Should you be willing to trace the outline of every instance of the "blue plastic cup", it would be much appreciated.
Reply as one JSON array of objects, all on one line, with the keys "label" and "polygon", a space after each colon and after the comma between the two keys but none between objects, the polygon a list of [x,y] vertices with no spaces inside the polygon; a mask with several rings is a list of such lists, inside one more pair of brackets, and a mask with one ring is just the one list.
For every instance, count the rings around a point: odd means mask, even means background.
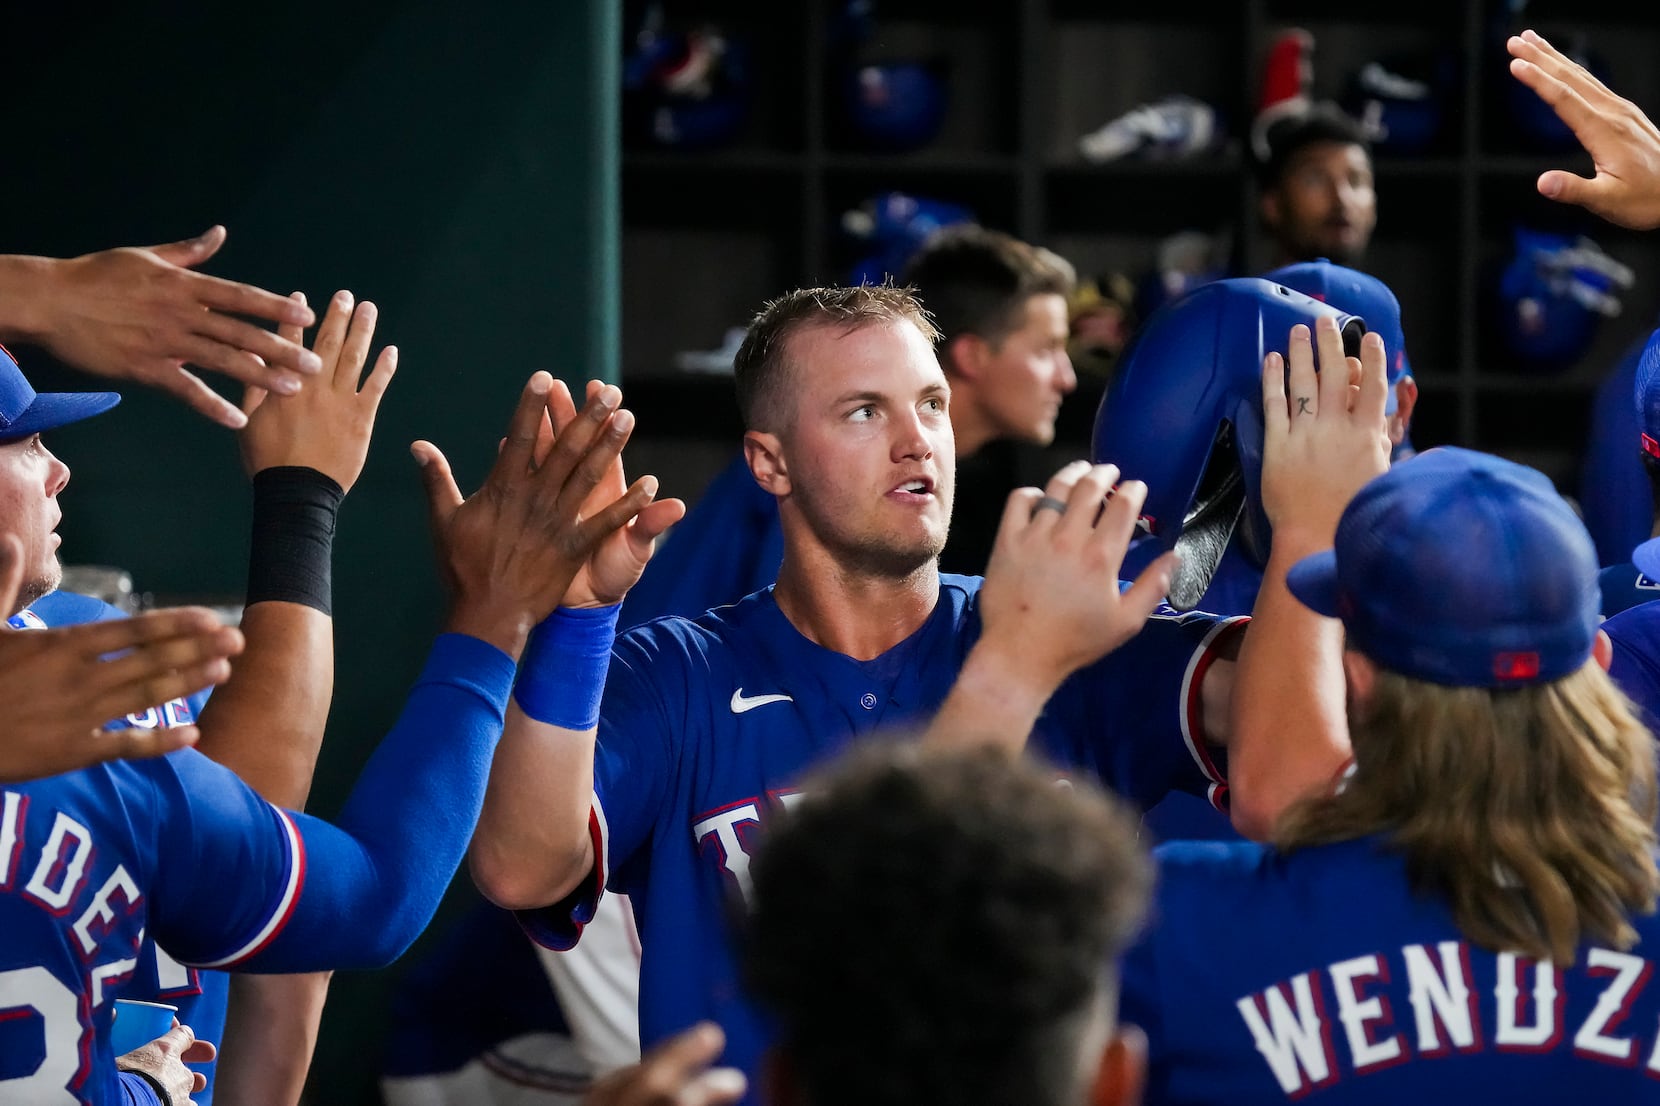
[{"label": "blue plastic cup", "polygon": [[171,1029],[179,1007],[153,1002],[117,999],[114,1005],[114,1019],[111,1032],[111,1045],[113,1054],[118,1057],[135,1050],[165,1035]]}]

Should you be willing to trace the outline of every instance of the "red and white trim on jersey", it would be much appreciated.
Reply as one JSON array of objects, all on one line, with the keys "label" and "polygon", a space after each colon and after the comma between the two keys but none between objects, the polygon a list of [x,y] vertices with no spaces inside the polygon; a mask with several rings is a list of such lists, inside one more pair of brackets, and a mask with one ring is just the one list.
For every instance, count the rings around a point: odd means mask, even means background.
[{"label": "red and white trim on jersey", "polygon": [[1188,751],[1208,781],[1205,797],[1218,812],[1227,813],[1227,780],[1212,757],[1205,739],[1201,711],[1201,694],[1204,678],[1210,667],[1220,656],[1222,639],[1229,632],[1243,627],[1249,620],[1249,616],[1237,616],[1217,623],[1207,634],[1191,657],[1184,675],[1181,691],[1181,732]]},{"label": "red and white trim on jersey", "polygon": [[609,880],[609,829],[598,794],[594,791],[590,806],[589,831],[594,857],[593,866],[583,883],[562,901],[547,907],[515,912],[523,929],[536,944],[553,951],[564,952],[575,947],[585,927],[595,916]]},{"label": "red and white trim on jersey", "polygon": [[292,916],[304,884],[305,870],[305,852],[302,838],[289,813],[273,806],[288,839],[290,860],[288,878],[276,905],[263,926],[236,951],[221,959],[197,963],[197,967],[219,969],[230,967],[253,957],[265,949],[284,928]]}]

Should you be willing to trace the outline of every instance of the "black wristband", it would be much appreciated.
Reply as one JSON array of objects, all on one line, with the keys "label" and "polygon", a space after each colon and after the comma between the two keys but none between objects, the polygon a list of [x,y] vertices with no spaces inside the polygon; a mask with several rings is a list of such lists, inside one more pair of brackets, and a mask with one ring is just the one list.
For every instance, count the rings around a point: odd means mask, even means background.
[{"label": "black wristband", "polygon": [[332,616],[331,559],[338,508],[344,493],[340,485],[327,475],[309,467],[287,466],[264,469],[253,476],[254,504],[246,603],[280,601],[302,604]]},{"label": "black wristband", "polygon": [[158,1100],[162,1106],[175,1106],[174,1101],[169,1091],[158,1079],[146,1072],[135,1068],[120,1068],[120,1072],[138,1077],[147,1083],[155,1093]]}]

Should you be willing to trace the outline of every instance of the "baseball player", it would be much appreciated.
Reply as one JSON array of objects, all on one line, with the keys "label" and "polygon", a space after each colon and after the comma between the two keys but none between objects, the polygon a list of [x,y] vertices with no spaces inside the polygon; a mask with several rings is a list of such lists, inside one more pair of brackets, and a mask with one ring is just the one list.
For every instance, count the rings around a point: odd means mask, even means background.
[{"label": "baseball player", "polygon": [[[899,283],[915,288],[939,328],[938,356],[952,388],[951,417],[962,495],[954,506],[952,528],[940,559],[942,571],[983,573],[1007,493],[1022,483],[1017,444],[1045,447],[1053,442],[1060,403],[1076,388],[1077,379],[1067,351],[1067,298],[1077,283],[1073,267],[1063,257],[974,222],[942,227],[907,261]],[[777,498],[757,483],[741,450],[709,485],[686,520],[675,528],[624,602],[621,624],[625,628],[666,613],[694,617],[709,608],[736,601],[775,582],[784,553]]]},{"label": "baseball player", "polygon": [[[736,362],[740,404],[750,428],[744,443],[756,480],[778,497],[787,546],[777,586],[694,620],[664,618],[632,629],[602,654],[620,597],[637,576],[652,533],[626,532],[597,554],[527,656],[470,861],[476,882],[492,901],[522,911],[527,930],[550,946],[572,943],[605,887],[630,893],[641,924],[641,1043],[643,1048],[703,1019],[726,1030],[726,1062],[752,1075],[768,1036],[735,975],[725,929],[732,897],[748,893],[750,850],[772,811],[793,801],[801,772],[862,736],[932,716],[959,675],[983,693],[981,717],[1005,719],[1043,755],[1147,805],[1174,787],[1222,796],[1219,743],[1236,739],[1229,705],[1237,622],[1201,614],[1146,619],[1167,587],[1172,557],[1157,562],[1121,594],[1116,572],[1145,488],[1128,481],[1101,512],[1117,470],[1076,462],[1008,508],[1004,528],[1033,527],[1034,544],[998,545],[988,581],[936,572],[954,491],[948,384],[934,353],[932,328],[914,298],[899,288],[805,289],[774,300],[758,317]],[[1009,613],[1034,600],[1036,591],[1081,619],[1097,664],[1021,700],[995,692],[1038,653]],[[1274,742],[1311,741],[1330,719],[1309,697],[1330,693],[1333,671],[1313,666],[1284,699],[1293,720],[1273,719]],[[609,667],[603,704],[550,703],[540,684],[569,666]],[[1055,566],[1083,557],[1102,586],[1056,596],[1047,590]],[[1303,297],[1307,317],[1331,322],[1338,313]],[[1255,769],[1263,734],[1253,734],[1245,750],[1247,774]],[[1268,817],[1243,795],[1248,822]]]},{"label": "baseball player", "polygon": [[[1654,536],[1655,522],[1660,516],[1660,329],[1634,348],[1626,400],[1635,417],[1623,421],[1631,422],[1627,439],[1627,450],[1636,455],[1648,489],[1641,497],[1650,508],[1649,538]],[[1626,560],[1602,568],[1598,578],[1603,614],[1609,618],[1630,607],[1660,598],[1660,582],[1638,568],[1632,553]]]},{"label": "baseball player", "polygon": [[[154,731],[201,721],[200,751],[233,770],[261,796],[285,808],[303,808],[327,717],[333,680],[330,555],[338,505],[362,469],[376,412],[396,365],[396,348],[384,350],[372,373],[362,378],[374,329],[376,307],[341,291],[332,299],[313,343],[325,370],[301,394],[271,395],[249,388],[242,409],[249,417],[241,441],[255,492],[247,603],[241,621],[249,647],[231,684],[208,707],[205,693],[118,720],[113,725]],[[326,980],[286,975],[239,983],[264,1010],[222,1061],[235,1077],[240,1065],[269,1101],[294,1100],[303,1084]],[[128,987],[128,997],[174,1004],[199,1039],[221,1043],[226,1031],[229,977],[185,967],[148,940]],[[10,618],[15,628],[58,627],[126,617],[124,612],[92,597],[52,590]],[[69,479],[69,471],[47,453],[48,507]],[[205,1081],[194,1100],[210,1106],[221,1061],[200,1065]],[[31,590],[56,588],[56,556]],[[283,326],[276,338],[301,342],[300,328]],[[81,397],[81,404],[110,402],[113,395]],[[23,381],[14,363],[7,363],[9,377]]]},{"label": "baseball player", "polygon": [[[445,626],[399,720],[364,770],[336,825],[270,805],[228,770],[190,749],[152,760],[108,764],[0,789],[0,979],[0,1011],[41,1024],[41,1048],[0,1050],[0,1098],[9,1103],[182,1101],[191,1088],[154,1085],[142,1074],[116,1074],[107,1044],[111,999],[122,994],[146,934],[190,967],[285,972],[377,966],[394,959],[425,926],[459,863],[482,797],[517,659],[529,629],[552,609],[597,541],[642,510],[654,492],[648,477],[584,518],[577,513],[633,427],[613,388],[595,396],[538,465],[529,449],[551,394],[569,395],[539,372],[522,392],[509,434],[483,491],[462,501],[435,446],[418,442],[441,565],[454,595]],[[239,644],[240,632],[226,627],[220,635]]]},{"label": "baseball player", "polygon": [[1345,509],[1332,550],[1296,564],[1288,588],[1314,611],[1341,620],[1346,636],[1353,763],[1345,778],[1290,809],[1275,828],[1273,844],[1172,842],[1157,849],[1156,924],[1125,960],[1123,1011],[1150,1039],[1148,1102],[1283,1101],[1318,1092],[1319,1101],[1347,1104],[1474,1100],[1526,1103],[1647,1101],[1660,1066],[1660,989],[1651,982],[1657,898],[1654,741],[1608,678],[1609,644],[1600,633],[1594,547],[1581,522],[1543,474],[1489,455],[1439,447],[1375,479]]}]

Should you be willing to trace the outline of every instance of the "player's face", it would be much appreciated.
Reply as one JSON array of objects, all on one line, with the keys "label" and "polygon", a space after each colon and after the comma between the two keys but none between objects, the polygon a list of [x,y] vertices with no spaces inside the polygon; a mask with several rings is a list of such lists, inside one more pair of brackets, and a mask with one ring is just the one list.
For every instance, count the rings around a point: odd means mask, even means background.
[{"label": "player's face", "polygon": [[1321,256],[1351,267],[1361,260],[1376,224],[1376,195],[1370,157],[1361,146],[1337,142],[1319,142],[1299,151],[1288,164],[1281,186],[1265,199],[1264,213],[1285,253],[1293,260],[1310,260]]},{"label": "player's face", "polygon": [[948,409],[949,387],[931,343],[910,321],[869,325],[847,333],[832,327],[813,327],[791,337],[792,377],[797,386],[793,416],[783,447],[789,475],[788,499],[817,540],[854,571],[900,576],[911,574],[938,556],[946,537],[953,496],[955,449]]},{"label": "player's face", "polygon": [[997,430],[997,436],[1046,446],[1052,443],[1061,402],[1078,384],[1067,350],[1069,327],[1066,299],[1057,293],[1041,293],[1027,298],[1018,327],[992,348],[975,396]]},{"label": "player's face", "polygon": [[56,497],[69,480],[69,469],[46,449],[39,435],[0,443],[0,531],[16,535],[23,547],[23,582],[17,610],[57,588],[63,571],[56,552],[61,541],[55,530],[62,518]]}]

